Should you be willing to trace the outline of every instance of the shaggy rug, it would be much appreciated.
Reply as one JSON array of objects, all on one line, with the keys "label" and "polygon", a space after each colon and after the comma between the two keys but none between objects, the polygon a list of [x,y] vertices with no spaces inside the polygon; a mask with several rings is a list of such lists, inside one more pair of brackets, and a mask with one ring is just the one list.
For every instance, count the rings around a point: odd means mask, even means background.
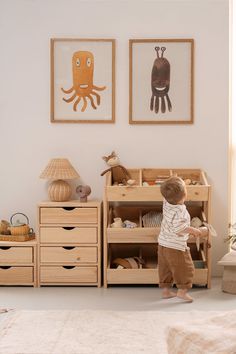
[{"label": "shaggy rug", "polygon": [[156,354],[168,354],[167,343],[168,328],[173,325],[184,324],[187,326],[196,320],[209,319],[213,316],[223,312],[201,312],[197,311],[185,312],[132,311],[104,311],[100,310],[96,311],[92,310],[73,311],[65,310],[25,311],[14,310],[7,313],[0,313],[0,354],[91,354],[137,354],[141,353]]}]

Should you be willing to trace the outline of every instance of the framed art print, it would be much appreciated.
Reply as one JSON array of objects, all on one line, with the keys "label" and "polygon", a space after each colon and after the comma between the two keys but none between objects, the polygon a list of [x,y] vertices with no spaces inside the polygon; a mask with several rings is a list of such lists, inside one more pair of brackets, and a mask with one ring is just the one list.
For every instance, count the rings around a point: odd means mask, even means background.
[{"label": "framed art print", "polygon": [[129,40],[129,60],[130,69],[129,83],[130,87],[129,94],[129,124],[192,124],[194,119],[194,99],[193,95],[194,79],[194,39],[136,39],[134,40]]},{"label": "framed art print", "polygon": [[51,40],[51,122],[56,123],[114,123],[115,119],[115,39],[78,39],[56,38]]}]

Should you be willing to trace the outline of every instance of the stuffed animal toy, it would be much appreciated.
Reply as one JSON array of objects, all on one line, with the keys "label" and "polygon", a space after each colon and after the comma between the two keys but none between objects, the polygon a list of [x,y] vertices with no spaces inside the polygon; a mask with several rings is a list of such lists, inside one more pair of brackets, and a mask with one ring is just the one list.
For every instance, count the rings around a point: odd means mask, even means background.
[{"label": "stuffed animal toy", "polygon": [[136,181],[132,180],[130,175],[126,168],[124,166],[120,165],[120,161],[119,158],[114,151],[110,154],[112,155],[104,156],[102,157],[109,167],[109,168],[102,172],[101,176],[105,175],[107,172],[111,171],[112,175],[112,184],[119,185],[133,185]]},{"label": "stuffed animal toy", "polygon": [[76,188],[76,192],[79,194],[80,200],[80,202],[87,202],[87,196],[91,193],[91,189],[90,186],[86,185],[85,186],[81,185],[80,185]]},{"label": "stuffed animal toy", "polygon": [[120,217],[116,217],[115,219],[114,217],[114,221],[111,225],[112,228],[121,228],[123,227],[123,223],[121,218]]}]

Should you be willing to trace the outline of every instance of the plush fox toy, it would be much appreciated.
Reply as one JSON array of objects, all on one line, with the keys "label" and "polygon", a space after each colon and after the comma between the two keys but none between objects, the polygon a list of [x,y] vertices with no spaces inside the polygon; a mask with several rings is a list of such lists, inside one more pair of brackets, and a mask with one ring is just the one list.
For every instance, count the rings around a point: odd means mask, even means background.
[{"label": "plush fox toy", "polygon": [[110,154],[112,155],[104,156],[101,158],[106,162],[109,167],[109,168],[102,172],[101,176],[105,175],[107,172],[111,171],[112,175],[112,184],[116,184],[116,185],[120,184],[127,185],[133,185],[136,181],[132,180],[130,175],[126,168],[124,166],[120,165],[120,161],[119,158],[114,151]]}]

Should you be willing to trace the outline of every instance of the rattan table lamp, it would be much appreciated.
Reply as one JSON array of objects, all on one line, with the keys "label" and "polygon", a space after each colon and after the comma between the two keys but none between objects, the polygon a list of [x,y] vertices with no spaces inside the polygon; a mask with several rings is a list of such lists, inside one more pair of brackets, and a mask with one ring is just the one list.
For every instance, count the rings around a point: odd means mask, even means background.
[{"label": "rattan table lamp", "polygon": [[57,158],[49,160],[50,161],[42,173],[41,172],[40,178],[51,180],[53,181],[49,186],[48,190],[48,194],[51,201],[67,201],[71,199],[72,189],[68,182],[64,181],[71,179],[76,179],[80,177],[79,175],[71,164],[68,159],[62,158]]}]

